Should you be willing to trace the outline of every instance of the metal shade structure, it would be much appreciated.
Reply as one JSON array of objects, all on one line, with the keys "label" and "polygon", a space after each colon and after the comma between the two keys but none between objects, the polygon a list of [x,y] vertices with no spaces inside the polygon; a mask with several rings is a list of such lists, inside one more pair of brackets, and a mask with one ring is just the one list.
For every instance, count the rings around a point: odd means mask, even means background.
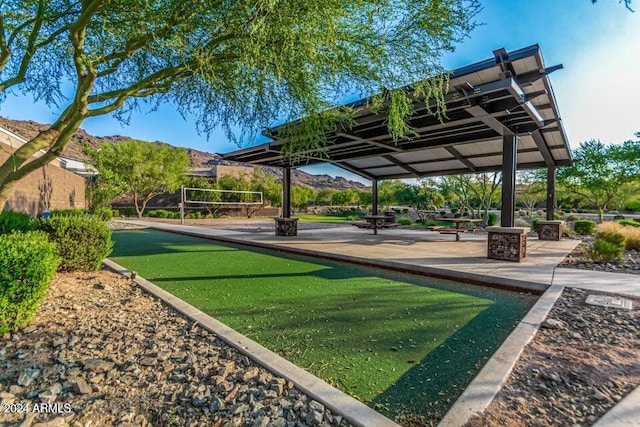
[{"label": "metal shade structure", "polygon": [[[409,122],[417,135],[411,138],[394,141],[387,128],[385,111],[373,112],[367,107],[368,98],[348,104],[356,109],[355,124],[347,129],[336,129],[327,134],[326,149],[321,155],[313,152],[297,152],[296,164],[282,152],[287,140],[278,136],[278,126],[266,133],[274,141],[223,155],[225,160],[258,165],[281,167],[287,169],[323,163],[330,163],[372,181],[374,194],[379,180],[410,178],[499,171],[503,172],[503,226],[513,226],[513,211],[516,169],[549,168],[549,179],[552,183],[556,167],[572,165],[572,156],[549,78],[550,73],[562,68],[562,65],[546,67],[538,44],[509,52],[503,48],[494,51],[492,58],[453,71],[450,77],[449,91],[446,95],[446,116],[442,121],[429,111],[424,99],[413,98],[413,114]],[[547,199],[548,203],[553,201],[552,184]],[[377,213],[377,202],[374,197],[373,212]],[[412,90],[410,86],[405,88],[411,96]]]},{"label": "metal shade structure", "polygon": [[453,71],[450,80],[451,91],[446,95],[446,117],[443,122],[427,111],[424,100],[414,99],[414,113],[409,122],[416,132],[416,137],[395,142],[387,130],[385,112],[373,113],[368,110],[366,98],[349,105],[358,108],[354,126],[348,129],[338,129],[328,134],[326,150],[321,156],[316,153],[299,153],[298,163],[292,164],[282,152],[286,140],[278,139],[278,127],[269,132],[274,141],[225,154],[224,159],[237,162],[280,167],[297,167],[323,163],[330,163],[371,180],[407,178],[493,171],[501,171],[503,167],[503,137],[515,134],[518,138],[516,162],[518,170],[572,165],[572,158],[548,75],[562,66],[546,68],[538,44],[511,52],[501,49],[494,51],[493,58]]}]

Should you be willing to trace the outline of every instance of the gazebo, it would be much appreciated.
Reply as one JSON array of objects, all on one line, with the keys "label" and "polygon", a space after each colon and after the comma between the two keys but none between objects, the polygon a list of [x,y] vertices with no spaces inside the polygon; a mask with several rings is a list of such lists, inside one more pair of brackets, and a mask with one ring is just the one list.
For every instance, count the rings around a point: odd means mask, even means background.
[{"label": "gazebo", "polygon": [[[499,245],[504,246],[508,240],[518,240],[518,259],[526,253],[526,240],[521,229],[514,229],[515,179],[517,170],[546,168],[548,172],[547,197],[547,220],[553,220],[555,200],[555,168],[572,165],[572,157],[548,75],[560,69],[562,65],[546,67],[538,44],[509,52],[503,48],[494,51],[492,58],[453,71],[450,77],[450,90],[445,96],[446,116],[442,121],[429,111],[424,99],[413,98],[414,113],[409,122],[418,136],[395,142],[387,129],[385,113],[369,111],[367,98],[348,105],[357,109],[355,124],[348,129],[337,129],[329,133],[326,150],[321,157],[312,152],[297,152],[306,162],[293,164],[283,151],[286,140],[278,138],[278,128],[271,130],[270,136],[274,141],[225,154],[224,160],[283,168],[283,214],[276,227],[278,234],[296,235],[296,224],[290,213],[291,168],[328,162],[372,181],[372,212],[378,213],[377,186],[379,180],[412,178],[498,171],[502,172],[501,228],[494,230]],[[491,258],[491,235],[490,231],[489,254]],[[506,255],[498,258],[508,259]]]}]

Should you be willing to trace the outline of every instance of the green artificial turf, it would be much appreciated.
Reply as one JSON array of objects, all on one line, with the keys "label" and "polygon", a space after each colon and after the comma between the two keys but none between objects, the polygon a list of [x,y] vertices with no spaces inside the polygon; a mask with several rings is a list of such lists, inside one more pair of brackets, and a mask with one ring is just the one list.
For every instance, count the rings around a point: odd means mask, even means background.
[{"label": "green artificial turf", "polygon": [[333,223],[347,223],[353,221],[354,217],[358,219],[366,215],[366,212],[349,212],[351,213],[339,214],[295,214],[294,216],[299,219],[306,222]]},{"label": "green artificial turf", "polygon": [[339,263],[219,243],[207,240],[156,231],[114,232],[115,247],[111,258],[268,348],[392,417],[423,416],[423,420],[440,418],[535,301],[535,297],[499,290]]}]

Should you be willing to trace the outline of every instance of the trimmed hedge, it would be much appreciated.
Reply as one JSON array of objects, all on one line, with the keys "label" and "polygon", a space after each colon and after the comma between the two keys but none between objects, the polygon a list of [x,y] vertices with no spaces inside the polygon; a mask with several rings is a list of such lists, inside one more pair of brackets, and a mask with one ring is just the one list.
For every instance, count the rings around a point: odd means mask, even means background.
[{"label": "trimmed hedge", "polygon": [[584,235],[591,235],[595,232],[597,224],[595,222],[588,220],[579,220],[574,222],[574,230],[577,234]]},{"label": "trimmed hedge", "polygon": [[15,232],[25,232],[35,230],[37,223],[30,215],[20,212],[4,211],[0,215],[0,234],[5,234]]},{"label": "trimmed hedge", "polygon": [[623,225],[635,227],[640,227],[640,221],[634,220],[625,220],[627,219],[618,221],[621,225]]},{"label": "trimmed hedge", "polygon": [[45,296],[50,282],[54,276],[60,262],[55,245],[49,241],[45,233],[34,231],[24,233],[0,234],[0,335],[29,322]]},{"label": "trimmed hedge", "polygon": [[40,228],[48,234],[51,241],[57,243],[58,253],[62,260],[58,271],[94,271],[99,269],[103,260],[110,254],[113,246],[111,238],[111,232],[106,223],[98,218],[70,216],[71,217],[54,217],[40,222]]}]

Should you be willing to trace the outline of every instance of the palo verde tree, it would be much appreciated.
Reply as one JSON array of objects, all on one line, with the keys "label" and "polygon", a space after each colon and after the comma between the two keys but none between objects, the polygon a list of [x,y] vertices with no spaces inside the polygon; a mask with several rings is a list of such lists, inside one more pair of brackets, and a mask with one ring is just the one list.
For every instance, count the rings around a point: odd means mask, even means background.
[{"label": "palo verde tree", "polygon": [[185,150],[160,143],[154,143],[132,140],[127,140],[115,144],[105,143],[97,150],[88,149],[87,153],[91,156],[93,165],[104,178],[113,180],[112,186],[121,188],[132,195],[137,216],[141,218],[149,200],[160,194],[177,190],[182,183],[188,170],[189,159]]},{"label": "palo verde tree", "polygon": [[[472,31],[480,6],[477,0],[236,0],[17,0],[0,2],[0,95],[13,90],[47,102],[58,114],[52,125],[14,152],[0,167],[0,210],[16,181],[59,156],[85,118],[111,114],[125,121],[143,99],[153,106],[172,102],[182,114],[195,114],[199,130],[206,133],[221,125],[238,144],[272,122],[307,117],[290,137],[289,151],[296,152],[310,146],[321,149],[322,137],[317,131],[348,122],[349,110],[332,108],[346,93],[374,94],[382,87],[402,87],[394,91],[385,91],[374,106],[389,110],[389,128],[396,137],[408,134],[408,96],[403,86],[442,72],[438,59]],[[441,105],[447,81],[446,76],[414,85],[417,92]],[[33,157],[40,149],[45,151],[39,158]],[[233,129],[243,129],[238,136]]]},{"label": "palo verde tree", "polygon": [[[597,140],[592,140],[581,143],[579,147],[573,151],[574,165],[570,167],[559,169],[557,175],[559,183],[575,194],[594,205],[598,212],[598,221],[602,222],[604,213],[611,202],[629,190],[640,181],[640,140],[634,141],[627,141],[622,144],[613,144],[607,145]],[[636,133],[636,137],[640,138],[640,133]]]}]

